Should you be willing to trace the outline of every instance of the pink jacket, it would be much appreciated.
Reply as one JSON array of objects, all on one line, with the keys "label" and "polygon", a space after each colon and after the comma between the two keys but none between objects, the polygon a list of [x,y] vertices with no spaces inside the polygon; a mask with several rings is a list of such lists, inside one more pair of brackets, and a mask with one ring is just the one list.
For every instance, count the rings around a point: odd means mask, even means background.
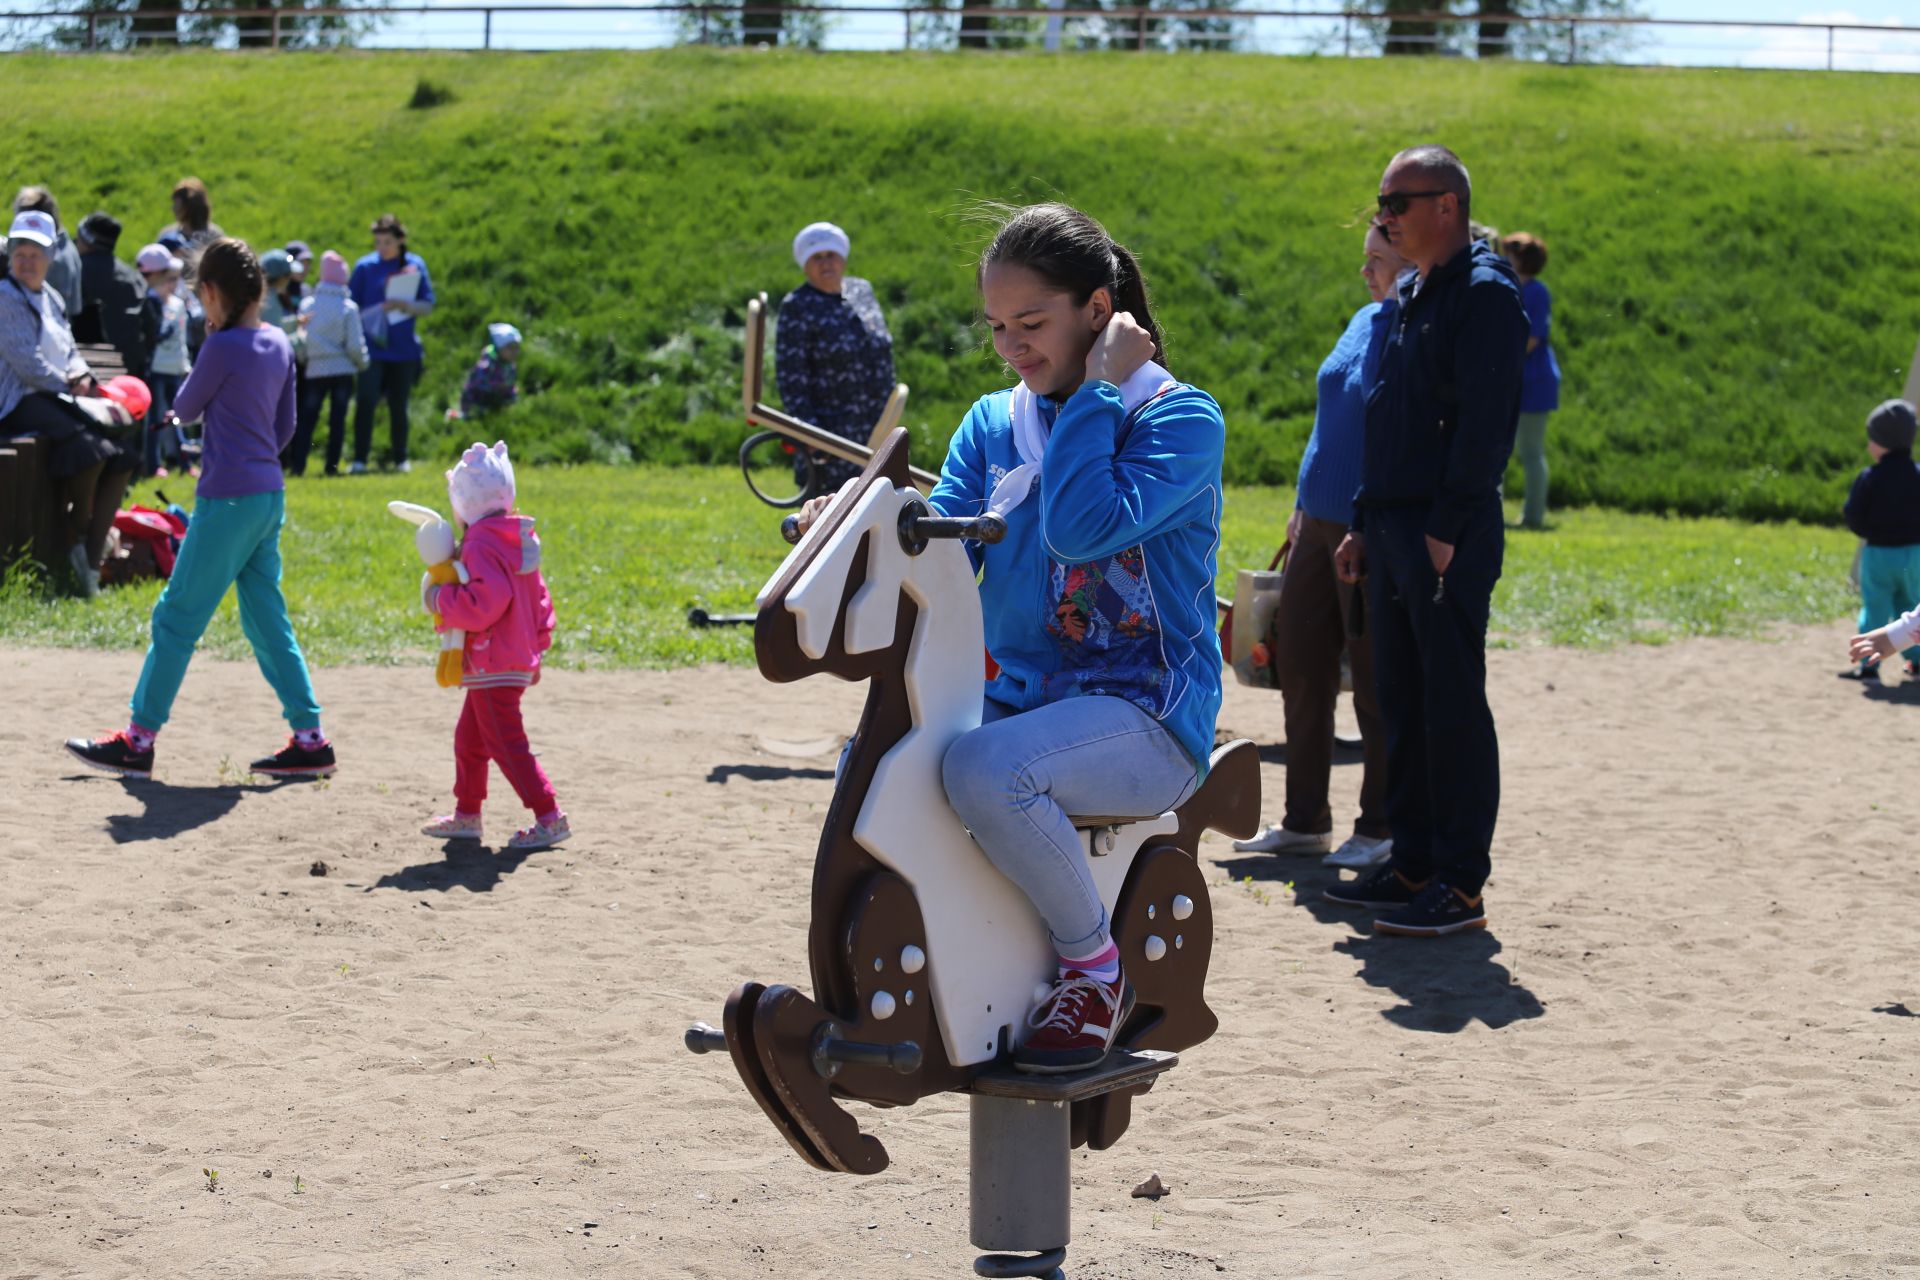
[{"label": "pink jacket", "polygon": [[439,630],[465,629],[463,687],[525,687],[533,682],[556,622],[551,598],[540,571],[540,546],[531,517],[508,515],[487,517],[470,526],[457,555],[469,573],[468,583],[435,586],[429,593],[429,606],[440,615]]}]

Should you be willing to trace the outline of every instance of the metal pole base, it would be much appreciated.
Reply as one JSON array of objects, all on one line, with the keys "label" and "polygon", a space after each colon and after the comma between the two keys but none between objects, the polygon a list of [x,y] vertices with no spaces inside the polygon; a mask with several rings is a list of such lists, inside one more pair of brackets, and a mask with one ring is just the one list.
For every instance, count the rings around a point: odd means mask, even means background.
[{"label": "metal pole base", "polygon": [[1066,1280],[1061,1267],[1067,1251],[1064,1246],[1037,1254],[1029,1255],[998,1253],[982,1255],[974,1261],[974,1271],[977,1276],[1000,1280],[1015,1278],[1037,1278],[1041,1280]]}]

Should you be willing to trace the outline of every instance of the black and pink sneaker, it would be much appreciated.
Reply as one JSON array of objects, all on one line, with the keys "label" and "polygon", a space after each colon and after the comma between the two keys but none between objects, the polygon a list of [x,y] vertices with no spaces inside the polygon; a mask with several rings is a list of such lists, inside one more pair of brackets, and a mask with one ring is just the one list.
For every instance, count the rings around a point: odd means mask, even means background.
[{"label": "black and pink sneaker", "polygon": [[65,749],[90,767],[132,778],[150,779],[154,761],[154,753],[151,744],[144,750],[137,749],[123,730],[93,739],[75,738],[64,741]]},{"label": "black and pink sneaker", "polygon": [[296,739],[290,738],[287,745],[273,755],[254,760],[249,767],[252,773],[275,777],[319,777],[333,774],[336,770],[335,755],[330,741],[316,748],[303,747]]},{"label": "black and pink sneaker", "polygon": [[1123,974],[1111,984],[1076,970],[1068,970],[1048,991],[1028,1017],[1031,1033],[1012,1057],[1012,1064],[1019,1071],[1040,1074],[1060,1074],[1098,1067],[1107,1058],[1118,1031],[1134,1008],[1135,994]]}]

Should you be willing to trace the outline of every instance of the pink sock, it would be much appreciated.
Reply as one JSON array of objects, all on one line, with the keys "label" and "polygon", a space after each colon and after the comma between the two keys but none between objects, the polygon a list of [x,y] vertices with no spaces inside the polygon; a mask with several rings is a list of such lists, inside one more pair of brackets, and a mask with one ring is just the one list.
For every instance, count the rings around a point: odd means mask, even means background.
[{"label": "pink sock", "polygon": [[297,744],[307,750],[316,750],[327,745],[327,740],[321,728],[317,726],[310,729],[298,729],[293,732],[293,736]]},{"label": "pink sock", "polygon": [[1058,957],[1060,973],[1064,977],[1069,970],[1076,971],[1109,984],[1120,978],[1120,959],[1117,947],[1108,936],[1101,949],[1085,957],[1071,957],[1063,954]]},{"label": "pink sock", "polygon": [[130,722],[125,731],[125,736],[130,744],[138,751],[144,752],[152,749],[157,735],[157,730],[149,730]]},{"label": "pink sock", "polygon": [[557,807],[546,814],[536,816],[537,823],[543,826],[550,827],[559,822],[565,815]]}]

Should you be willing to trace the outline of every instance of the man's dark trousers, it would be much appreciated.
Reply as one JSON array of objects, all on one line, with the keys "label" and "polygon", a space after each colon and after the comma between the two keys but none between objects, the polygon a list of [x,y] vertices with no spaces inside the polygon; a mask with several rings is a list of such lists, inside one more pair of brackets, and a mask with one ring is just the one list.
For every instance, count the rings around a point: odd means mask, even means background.
[{"label": "man's dark trousers", "polygon": [[1496,497],[1471,516],[1460,535],[1442,589],[1424,539],[1429,506],[1368,507],[1365,525],[1367,608],[1379,702],[1387,732],[1387,816],[1393,839],[1391,865],[1417,883],[1435,875],[1465,894],[1478,896],[1490,872],[1490,850],[1499,804],[1499,761],[1495,724],[1485,694],[1485,644],[1492,592],[1503,568],[1504,515]]}]

